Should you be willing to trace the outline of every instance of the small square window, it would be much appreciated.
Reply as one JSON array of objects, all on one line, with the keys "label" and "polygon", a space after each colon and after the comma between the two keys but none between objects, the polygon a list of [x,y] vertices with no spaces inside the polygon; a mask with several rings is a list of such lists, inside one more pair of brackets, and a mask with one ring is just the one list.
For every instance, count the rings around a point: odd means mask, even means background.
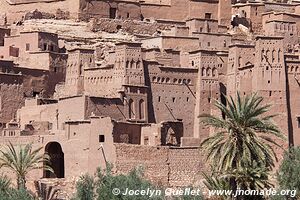
[{"label": "small square window", "polygon": [[300,117],[297,117],[297,120],[298,128],[300,128]]},{"label": "small square window", "polygon": [[28,43],[26,43],[26,51],[29,51],[30,49],[30,44]]},{"label": "small square window", "polygon": [[212,15],[211,13],[205,13],[205,19],[211,19]]},{"label": "small square window", "polygon": [[101,143],[105,142],[105,136],[103,135],[99,135],[99,142]]},{"label": "small square window", "polygon": [[144,138],[144,145],[149,145],[149,138],[150,137],[146,136]]}]

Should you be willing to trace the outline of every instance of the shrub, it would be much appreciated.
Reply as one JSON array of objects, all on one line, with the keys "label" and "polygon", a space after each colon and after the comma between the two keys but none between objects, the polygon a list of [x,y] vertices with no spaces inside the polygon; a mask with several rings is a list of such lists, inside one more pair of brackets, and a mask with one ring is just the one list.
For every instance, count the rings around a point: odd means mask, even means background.
[{"label": "shrub", "polygon": [[[161,200],[166,199],[164,196],[164,190],[162,187],[158,187],[152,184],[144,178],[143,169],[139,168],[133,170],[127,174],[113,175],[112,172],[112,165],[108,164],[108,167],[104,170],[99,169],[98,167],[95,178],[91,176],[87,175],[82,175],[76,185],[76,189],[77,189],[74,200],[95,200],[93,199],[102,200],[149,200],[147,199],[156,200]],[[147,190],[148,188],[151,190],[161,190],[161,195],[154,195],[151,197],[148,195],[136,195],[138,196],[130,195],[121,195],[123,194],[115,195],[112,192],[114,188],[118,188],[122,194],[125,192],[127,188],[131,190]],[[176,200],[203,200],[202,196],[182,196],[170,198]]]},{"label": "shrub", "polygon": [[77,190],[75,199],[82,200],[90,200],[94,199],[94,191],[95,185],[94,187],[95,182],[93,177],[87,174],[81,176],[80,177],[77,183],[76,184],[76,190]]},{"label": "shrub", "polygon": [[296,198],[300,197],[299,193],[300,189],[300,175],[299,177],[300,171],[300,147],[294,147],[289,150],[289,151],[285,153],[284,158],[277,174],[277,178],[279,185],[281,191],[281,189],[288,190],[295,190],[297,191],[297,197],[288,198],[291,199],[298,199]]}]

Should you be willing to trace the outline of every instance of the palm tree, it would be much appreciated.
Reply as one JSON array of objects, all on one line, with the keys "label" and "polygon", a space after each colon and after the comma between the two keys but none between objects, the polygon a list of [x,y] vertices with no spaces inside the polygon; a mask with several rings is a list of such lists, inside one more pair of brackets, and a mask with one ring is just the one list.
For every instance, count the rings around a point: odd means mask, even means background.
[{"label": "palm tree", "polygon": [[204,124],[214,128],[215,132],[212,136],[206,139],[201,143],[201,147],[204,151],[206,155],[206,160],[210,162],[213,169],[212,170],[220,174],[218,176],[226,176],[233,188],[236,188],[240,185],[258,187],[270,186],[266,177],[261,173],[271,170],[277,158],[272,145],[280,146],[273,139],[286,139],[277,126],[271,121],[276,115],[267,115],[271,105],[262,105],[263,98],[256,95],[258,94],[248,95],[243,99],[238,92],[237,95],[236,103],[232,97],[226,99],[227,106],[218,101],[214,105],[223,113],[223,117],[214,116],[207,114],[199,116]]},{"label": "palm tree", "polygon": [[53,172],[53,170],[49,165],[50,161],[50,157],[46,154],[41,154],[42,147],[34,150],[32,148],[32,144],[28,144],[24,146],[19,146],[18,150],[17,151],[11,142],[7,146],[6,150],[0,150],[1,155],[0,158],[0,168],[4,167],[9,169],[16,174],[17,178],[17,183],[18,189],[24,188],[25,190],[26,186],[26,176],[31,170],[44,168],[46,170]]},{"label": "palm tree", "polygon": [[5,175],[2,175],[1,173],[0,178],[0,193],[5,193],[5,195],[8,191],[10,187],[11,183],[10,179]]}]

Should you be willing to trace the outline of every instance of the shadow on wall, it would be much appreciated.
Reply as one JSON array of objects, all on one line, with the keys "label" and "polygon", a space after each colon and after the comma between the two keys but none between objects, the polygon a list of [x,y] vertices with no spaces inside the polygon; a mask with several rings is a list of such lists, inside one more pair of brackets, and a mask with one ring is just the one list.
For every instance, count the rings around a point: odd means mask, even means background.
[{"label": "shadow on wall", "polygon": [[251,23],[248,19],[244,17],[240,17],[236,15],[235,18],[234,16],[231,22],[232,27],[235,28],[233,27],[238,27],[240,24],[250,29],[251,29]]},{"label": "shadow on wall", "polygon": [[181,137],[183,137],[183,123],[181,122],[162,122],[161,125],[162,125],[161,130],[161,145],[168,146],[180,146]]}]

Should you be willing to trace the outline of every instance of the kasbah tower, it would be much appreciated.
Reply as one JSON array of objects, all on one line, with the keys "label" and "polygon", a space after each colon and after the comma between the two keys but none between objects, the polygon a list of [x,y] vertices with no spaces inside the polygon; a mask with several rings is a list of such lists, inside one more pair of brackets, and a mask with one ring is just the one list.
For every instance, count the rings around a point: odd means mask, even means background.
[{"label": "kasbah tower", "polygon": [[[300,25],[300,3],[295,2],[209,0],[112,0],[108,1],[86,0],[0,0],[0,144],[6,144],[10,141],[13,145],[33,143],[34,148],[40,147],[50,155],[54,174],[38,169],[29,176],[28,184],[33,186],[33,181],[41,178],[73,184],[77,176],[86,173],[93,174],[98,167],[105,168],[107,162],[113,164],[115,173],[127,173],[138,165],[144,165],[146,177],[153,182],[172,187],[182,187],[196,184],[201,179],[201,172],[206,171],[206,164],[199,146],[202,141],[213,134],[213,129],[204,126],[198,116],[202,114],[223,115],[214,105],[215,100],[226,103],[225,95],[236,96],[238,91],[242,96],[256,93],[264,98],[264,103],[272,104],[271,113],[279,114],[274,121],[289,140],[281,145],[285,148],[300,145],[300,57],[298,36]],[[280,161],[283,156],[282,150],[276,146],[275,150]]]}]

